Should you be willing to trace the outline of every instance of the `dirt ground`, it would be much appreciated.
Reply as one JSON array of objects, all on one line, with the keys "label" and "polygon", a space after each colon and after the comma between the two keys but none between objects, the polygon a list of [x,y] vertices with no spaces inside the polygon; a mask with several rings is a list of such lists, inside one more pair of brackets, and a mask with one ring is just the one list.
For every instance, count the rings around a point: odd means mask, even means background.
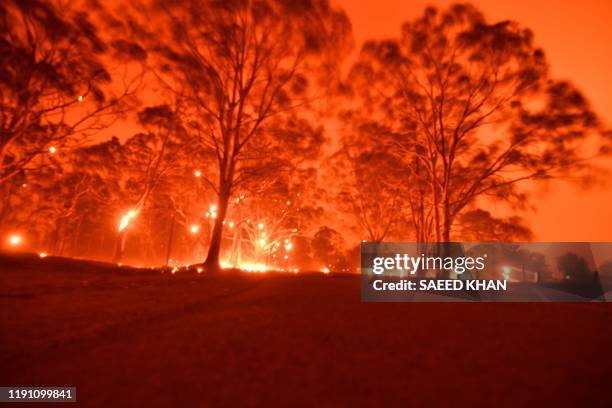
[{"label": "dirt ground", "polygon": [[216,276],[181,273],[173,275],[50,258],[43,259],[0,256],[0,386],[76,386],[79,404],[88,407],[312,405],[423,406],[612,406],[612,304],[486,303],[364,303],[360,302],[359,280],[356,276],[252,274],[228,273]]}]

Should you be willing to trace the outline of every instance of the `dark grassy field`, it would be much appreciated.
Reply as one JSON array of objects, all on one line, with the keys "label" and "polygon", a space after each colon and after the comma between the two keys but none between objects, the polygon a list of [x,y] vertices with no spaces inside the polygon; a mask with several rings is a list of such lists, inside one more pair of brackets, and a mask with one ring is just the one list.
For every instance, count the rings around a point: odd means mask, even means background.
[{"label": "dark grassy field", "polygon": [[214,276],[180,273],[174,275],[74,261],[1,256],[0,267],[0,386],[77,386],[77,399],[86,407],[286,405],[455,406],[612,406],[612,304],[485,303],[361,303],[358,277],[315,274],[295,275],[226,273]]}]

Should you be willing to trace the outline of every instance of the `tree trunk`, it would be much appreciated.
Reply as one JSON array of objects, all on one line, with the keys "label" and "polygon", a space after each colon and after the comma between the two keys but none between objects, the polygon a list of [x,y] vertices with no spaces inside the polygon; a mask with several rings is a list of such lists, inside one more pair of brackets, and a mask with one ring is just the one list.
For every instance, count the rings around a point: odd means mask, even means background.
[{"label": "tree trunk", "polygon": [[113,263],[121,263],[123,256],[125,248],[125,244],[127,233],[127,229],[122,230],[117,236],[115,251],[113,259]]},{"label": "tree trunk", "polygon": [[237,226],[234,230],[234,233],[232,241],[232,248],[231,252],[230,263],[233,265],[237,265],[237,261],[238,255],[237,250],[238,252],[238,233],[239,229]]},{"label": "tree trunk", "polygon": [[435,238],[437,243],[441,243],[442,239],[440,232],[441,226],[440,220],[439,201],[438,190],[435,184],[435,178],[432,185],[434,204],[433,202],[434,207],[435,233]]},{"label": "tree trunk", "polygon": [[166,261],[166,265],[170,267],[170,263],[173,239],[174,234],[175,222],[175,214],[173,213],[171,220],[167,245]]},{"label": "tree trunk", "polygon": [[49,241],[47,247],[50,252],[55,255],[59,255],[60,247],[59,242],[60,244],[60,237],[61,219],[58,219],[55,224],[55,228],[52,231],[49,237]]},{"label": "tree trunk", "polygon": [[83,219],[83,217],[79,217],[75,231],[73,241],[71,255],[74,256],[80,256],[83,254],[82,253],[79,249],[80,239],[82,227]]},{"label": "tree trunk", "polygon": [[452,222],[449,220],[445,220],[444,226],[443,237],[443,242],[447,243],[450,242],[451,242],[450,234],[451,226]]},{"label": "tree trunk", "polygon": [[[438,248],[439,256],[445,258],[449,257],[453,257],[452,245],[450,241],[450,237],[451,221],[448,215],[448,211],[445,207],[444,213],[445,217],[442,227],[442,242],[438,242]],[[443,269],[437,273],[437,278],[448,279],[450,276],[450,271]]]},{"label": "tree trunk", "polygon": [[229,193],[226,192],[219,195],[217,208],[218,206],[217,216],[214,224],[208,252],[206,260],[204,264],[207,269],[211,271],[216,271],[220,270],[220,254],[223,231],[223,223],[225,219],[229,202]]}]

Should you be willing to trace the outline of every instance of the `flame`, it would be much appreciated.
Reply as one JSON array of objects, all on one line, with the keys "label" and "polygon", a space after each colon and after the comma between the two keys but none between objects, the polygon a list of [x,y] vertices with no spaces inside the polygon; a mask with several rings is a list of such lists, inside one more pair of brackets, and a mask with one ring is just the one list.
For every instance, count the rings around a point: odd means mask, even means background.
[{"label": "flame", "polygon": [[21,236],[17,234],[14,234],[9,237],[8,241],[11,246],[19,246],[22,242],[22,238]]},{"label": "flame", "polygon": [[129,222],[129,217],[126,215],[122,217],[119,224],[118,229],[120,232],[124,230],[128,226]]},{"label": "flame", "polygon": [[225,269],[237,268],[243,271],[250,272],[262,273],[267,272],[270,270],[266,265],[262,263],[252,262],[241,262],[237,264],[233,264],[229,262],[225,261],[220,262],[222,268]]},{"label": "flame", "polygon": [[195,224],[192,224],[190,228],[191,233],[193,234],[197,234],[200,228],[199,225]]},{"label": "flame", "polygon": [[51,146],[49,149],[50,154],[52,154],[56,153],[57,149],[55,148],[57,147]]},{"label": "flame", "polygon": [[119,232],[120,232],[126,229],[129,224],[130,220],[136,217],[137,215],[137,211],[133,210],[129,210],[126,215],[123,216],[120,221],[119,224],[118,228]]}]

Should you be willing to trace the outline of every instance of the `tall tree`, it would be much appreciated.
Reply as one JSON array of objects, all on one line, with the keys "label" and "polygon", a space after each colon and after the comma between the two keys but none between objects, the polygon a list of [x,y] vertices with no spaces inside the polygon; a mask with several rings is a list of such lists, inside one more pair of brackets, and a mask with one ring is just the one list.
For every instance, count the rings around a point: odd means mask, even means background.
[{"label": "tall tree", "polygon": [[126,170],[128,174],[125,187],[131,199],[128,211],[123,214],[118,225],[118,238],[114,261],[119,262],[123,255],[129,224],[145,207],[154,191],[164,179],[169,177],[172,172],[181,172],[181,163],[186,164],[187,160],[181,160],[186,152],[187,145],[185,132],[178,118],[179,102],[173,107],[162,105],[148,107],[138,112],[138,122],[145,128],[147,132],[137,134],[128,139],[122,148],[126,159]]},{"label": "tall tree", "polygon": [[337,209],[343,213],[351,216],[357,221],[351,223],[358,228],[353,228],[359,237],[370,242],[379,242],[390,237],[397,237],[400,233],[404,238],[409,232],[406,223],[408,210],[406,196],[411,189],[402,178],[405,174],[405,170],[393,155],[383,150],[370,150],[360,151],[353,145],[347,144],[335,155],[330,163],[333,176],[340,190],[334,193]]},{"label": "tall tree", "polygon": [[524,225],[524,221],[519,217],[513,216],[506,218],[495,218],[487,211],[480,209],[463,212],[457,222],[460,231],[459,234],[463,240],[471,242],[491,242],[498,241],[503,242],[530,241],[533,237],[531,230]]},{"label": "tall tree", "polygon": [[358,125],[376,122],[387,129],[380,133],[378,143],[396,154],[410,169],[408,177],[424,178],[428,188],[420,194],[433,215],[434,241],[447,242],[451,240],[453,227],[461,213],[474,207],[478,199],[485,196],[518,204],[524,203],[527,198],[523,187],[526,180],[545,180],[572,172],[576,174],[587,166],[586,157],[607,151],[600,139],[592,143],[590,138],[603,134],[600,123],[584,97],[571,83],[552,80],[543,51],[535,46],[533,32],[510,20],[489,24],[477,9],[469,5],[458,4],[443,11],[428,7],[422,17],[404,24],[399,39],[366,42],[349,77],[350,90],[361,104],[347,112],[345,117]]},{"label": "tall tree", "polygon": [[[106,67],[103,56],[110,50],[118,51],[115,55],[125,54],[125,47],[109,46],[101,36],[87,13],[78,10],[64,2],[33,0],[8,0],[0,3],[0,184],[6,181],[32,166],[40,155],[47,153],[54,154],[58,149],[70,145],[111,124],[117,116],[124,112],[127,101],[137,87],[139,75],[113,88],[113,76]],[[131,55],[143,60],[146,55],[135,53],[132,48]]]},{"label": "tall tree", "polygon": [[[82,255],[92,242],[102,238],[109,225],[108,215],[116,211],[116,205],[122,201],[118,196],[121,192],[120,181],[121,169],[123,162],[120,142],[114,138],[106,142],[77,148],[68,153],[61,151],[45,160],[43,165],[39,165],[19,177],[13,177],[3,185],[13,187],[10,197],[10,217],[3,223],[8,227],[26,233],[33,248],[56,254]],[[99,256],[103,252],[99,252],[94,255]],[[89,239],[82,239],[85,235]]]},{"label": "tall tree", "polygon": [[267,144],[264,139],[274,138],[279,124],[285,123],[305,110],[313,95],[311,91],[324,85],[322,79],[334,71],[345,47],[350,25],[344,13],[331,7],[327,1],[301,0],[290,2],[275,0],[242,0],[218,1],[192,0],[179,4],[160,2],[154,10],[162,14],[167,36],[159,35],[165,41],[152,46],[160,56],[158,74],[168,88],[183,95],[188,103],[185,121],[192,135],[192,148],[202,148],[213,152],[217,164],[216,172],[204,175],[217,196],[217,212],[206,263],[212,269],[218,269],[224,222],[232,195],[244,181],[250,177],[252,154],[261,155]]}]

